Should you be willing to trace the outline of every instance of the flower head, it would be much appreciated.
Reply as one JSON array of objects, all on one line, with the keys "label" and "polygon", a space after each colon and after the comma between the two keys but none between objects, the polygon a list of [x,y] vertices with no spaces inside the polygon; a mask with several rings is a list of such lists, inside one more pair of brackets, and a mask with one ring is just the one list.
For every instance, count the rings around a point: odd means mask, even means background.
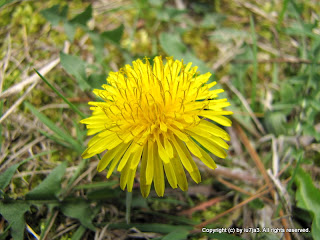
[{"label": "flower head", "polygon": [[160,56],[153,58],[153,66],[146,58],[144,62],[139,59],[133,62],[133,66],[127,65],[118,72],[110,72],[107,80],[108,84],[102,85],[103,90],[95,89],[94,93],[105,101],[101,102],[89,102],[92,112],[92,116],[81,121],[81,123],[87,124],[88,135],[96,135],[88,142],[88,147],[82,156],[88,158],[107,150],[97,166],[99,172],[109,166],[107,178],[111,176],[115,168],[121,173],[120,182],[120,188],[132,191],[136,170],[140,164],[140,184],[141,192],[144,197],[148,196],[153,181],[156,193],[163,197],[165,186],[165,175],[172,188],[180,187],[184,192],[189,187],[184,169],[188,171],[192,179],[198,184],[201,180],[201,176],[191,154],[198,158],[207,166],[212,169],[216,168],[216,164],[210,156],[204,149],[221,158],[227,157],[224,149],[228,149],[228,145],[225,141],[229,141],[230,137],[224,130],[213,123],[214,122],[224,126],[231,126],[231,121],[222,115],[229,115],[233,113],[222,109],[230,105],[227,99],[216,99],[223,89],[210,90],[217,82],[207,83],[211,75],[210,72],[199,76],[196,67],[191,67],[192,63],[185,65],[180,61],[168,57],[165,65]]}]

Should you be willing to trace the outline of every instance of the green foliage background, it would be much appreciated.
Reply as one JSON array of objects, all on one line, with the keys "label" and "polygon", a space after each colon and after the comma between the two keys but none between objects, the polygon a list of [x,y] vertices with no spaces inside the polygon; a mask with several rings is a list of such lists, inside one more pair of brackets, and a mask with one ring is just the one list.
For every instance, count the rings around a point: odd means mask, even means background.
[{"label": "green foliage background", "polygon": [[[246,0],[222,1],[165,0],[73,1],[2,1],[0,3],[0,175],[0,239],[164,239],[284,239],[291,239],[286,235],[271,232],[207,234],[197,230],[200,223],[221,215],[217,220],[207,224],[206,228],[283,228],[310,229],[307,233],[289,234],[294,239],[320,239],[320,113],[320,5],[317,0],[252,1]],[[212,72],[219,86],[227,90],[222,97],[230,98],[234,127],[228,130],[232,138],[227,160],[217,159],[218,170],[212,172],[202,168],[203,183],[196,185],[192,183],[188,192],[166,190],[165,198],[157,198],[153,192],[148,199],[142,199],[137,186],[131,195],[120,190],[118,173],[107,181],[104,173],[96,173],[97,157],[85,161],[80,156],[88,140],[84,126],[78,124],[89,113],[87,102],[94,99],[91,89],[100,87],[109,72],[114,71],[138,58],[152,58],[157,55],[170,56],[195,64],[201,73]],[[269,175],[274,191],[226,214],[228,210],[254,195],[264,184],[264,178],[239,132],[239,128],[244,132]],[[47,71],[40,71],[44,66],[54,65]],[[210,202],[218,197],[216,205]]]}]

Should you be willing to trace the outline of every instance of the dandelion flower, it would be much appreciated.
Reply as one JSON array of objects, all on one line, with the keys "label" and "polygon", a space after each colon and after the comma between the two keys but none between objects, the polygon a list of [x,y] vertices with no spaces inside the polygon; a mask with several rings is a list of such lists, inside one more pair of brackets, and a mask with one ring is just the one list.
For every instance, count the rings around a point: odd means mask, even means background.
[{"label": "dandelion flower", "polygon": [[208,167],[212,169],[216,169],[216,164],[206,150],[221,158],[225,158],[228,145],[225,141],[229,141],[230,137],[222,128],[218,127],[215,123],[225,126],[231,126],[231,121],[222,115],[229,115],[233,113],[223,109],[230,105],[226,98],[222,99],[216,99],[223,89],[210,90],[215,86],[216,82],[207,83],[211,75],[210,73],[199,75],[196,67],[191,67],[192,63],[185,65],[180,61],[168,57],[165,65],[161,56],[156,56],[151,65],[147,58],[144,62],[139,59],[133,62],[133,66],[127,65],[118,72],[110,72],[107,80],[108,84],[102,85],[102,89],[94,89],[94,94],[103,99],[103,102],[89,102],[92,112],[92,116],[81,121],[88,129],[88,135],[96,135],[88,142],[88,147],[81,156],[87,159],[108,149],[97,166],[98,171],[102,171],[108,167],[107,178],[111,176],[115,168],[121,173],[120,186],[123,190],[127,187],[127,191],[131,192],[137,168],[140,162],[140,184],[141,192],[144,197],[148,196],[153,181],[155,190],[158,196],[163,196],[165,188],[165,175],[172,188],[180,188],[186,192],[188,185],[184,168],[197,184],[201,181],[200,173],[193,159],[191,154],[198,158]]}]

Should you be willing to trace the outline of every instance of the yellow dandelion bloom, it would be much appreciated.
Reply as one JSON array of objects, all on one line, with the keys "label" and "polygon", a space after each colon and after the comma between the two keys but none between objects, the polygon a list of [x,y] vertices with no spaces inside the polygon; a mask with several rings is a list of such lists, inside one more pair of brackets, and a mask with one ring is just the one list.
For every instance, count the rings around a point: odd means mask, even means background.
[{"label": "yellow dandelion bloom", "polygon": [[222,109],[230,105],[227,99],[216,99],[223,89],[210,90],[217,82],[207,83],[211,75],[210,73],[199,75],[196,67],[191,67],[192,63],[185,65],[180,61],[168,57],[165,65],[161,57],[157,56],[153,60],[153,66],[146,58],[144,62],[139,59],[133,62],[133,66],[127,65],[118,72],[110,72],[107,80],[108,84],[102,85],[102,90],[96,88],[93,92],[105,102],[89,102],[92,112],[92,116],[80,122],[87,125],[89,135],[96,135],[88,142],[88,147],[82,155],[86,159],[107,150],[97,166],[98,171],[102,171],[109,166],[107,175],[108,179],[116,168],[121,173],[120,182],[120,187],[131,192],[137,168],[140,162],[140,184],[141,192],[144,197],[148,197],[152,181],[157,195],[163,197],[165,188],[165,175],[172,188],[181,188],[184,192],[189,187],[184,169],[188,171],[192,179],[198,184],[201,180],[201,176],[191,154],[197,157],[207,166],[212,169],[216,168],[215,162],[204,149],[221,158],[225,158],[228,145],[225,141],[229,141],[230,137],[227,132],[213,123],[214,122],[224,126],[231,126],[231,121],[222,115],[229,115],[233,113]]}]

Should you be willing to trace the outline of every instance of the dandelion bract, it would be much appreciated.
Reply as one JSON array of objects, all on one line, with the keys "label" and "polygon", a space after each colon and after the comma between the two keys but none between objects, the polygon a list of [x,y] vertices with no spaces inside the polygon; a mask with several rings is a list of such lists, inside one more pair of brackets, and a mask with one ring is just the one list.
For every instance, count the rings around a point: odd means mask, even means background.
[{"label": "dandelion bract", "polygon": [[108,167],[107,178],[111,176],[115,168],[121,173],[120,182],[121,188],[132,192],[133,184],[137,169],[140,165],[140,173],[139,177],[141,192],[144,197],[148,196],[153,181],[156,193],[160,196],[164,196],[165,184],[165,175],[172,188],[180,188],[185,191],[188,187],[185,169],[197,184],[201,181],[200,173],[193,159],[192,155],[198,158],[208,167],[212,169],[216,168],[216,164],[207,151],[221,158],[225,158],[228,145],[225,141],[231,140],[226,131],[219,127],[215,123],[225,126],[231,126],[231,121],[223,115],[233,114],[223,109],[230,105],[226,98],[222,99],[217,99],[219,93],[223,92],[222,88],[212,90],[216,82],[208,83],[211,73],[199,74],[196,67],[192,67],[192,63],[185,64],[172,58],[167,58],[164,65],[162,58],[158,56],[153,59],[152,65],[147,58],[143,61],[139,59],[133,62],[132,66],[127,65],[118,72],[110,72],[107,80],[108,84],[102,85],[102,90],[96,88],[93,92],[104,101],[102,102],[89,102],[92,112],[92,116],[81,121],[88,126],[88,135],[96,135],[88,142],[88,147],[82,156],[88,158],[107,150],[98,165],[98,171],[102,171]]}]

